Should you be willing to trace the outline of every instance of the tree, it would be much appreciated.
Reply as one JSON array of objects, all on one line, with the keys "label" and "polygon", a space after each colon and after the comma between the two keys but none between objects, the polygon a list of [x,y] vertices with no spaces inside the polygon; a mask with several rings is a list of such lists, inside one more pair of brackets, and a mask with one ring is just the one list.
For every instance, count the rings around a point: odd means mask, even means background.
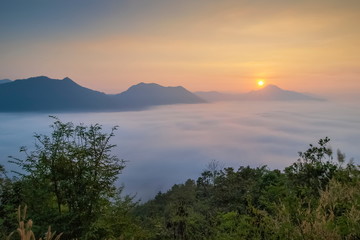
[{"label": "tree", "polygon": [[[53,132],[49,135],[35,134],[35,151],[28,152],[23,146],[20,150],[26,154],[26,159],[12,158],[12,162],[18,165],[23,169],[25,173],[21,175],[24,181],[29,182],[32,186],[29,194],[29,198],[24,200],[30,207],[30,209],[43,208],[53,208],[55,204],[58,220],[64,224],[67,222],[68,226],[61,226],[66,229],[57,229],[62,231],[71,230],[70,236],[79,238],[89,229],[90,223],[100,216],[103,210],[104,202],[110,201],[116,194],[116,187],[113,185],[124,167],[124,161],[111,154],[111,150],[116,146],[110,142],[117,127],[113,127],[110,133],[102,133],[102,126],[98,124],[87,126],[82,124],[75,126],[72,122],[65,123],[61,122],[57,117],[51,117],[55,120],[51,127]],[[35,195],[39,199],[34,199]]]},{"label": "tree", "polygon": [[300,157],[297,162],[286,168],[285,167],[285,172],[288,177],[290,182],[299,190],[298,194],[305,197],[315,196],[318,197],[319,195],[319,190],[324,190],[329,182],[332,178],[340,166],[333,162],[332,149],[326,145],[331,141],[328,137],[323,138],[325,139],[320,139],[317,146],[310,144],[310,148],[303,152],[299,152]]}]

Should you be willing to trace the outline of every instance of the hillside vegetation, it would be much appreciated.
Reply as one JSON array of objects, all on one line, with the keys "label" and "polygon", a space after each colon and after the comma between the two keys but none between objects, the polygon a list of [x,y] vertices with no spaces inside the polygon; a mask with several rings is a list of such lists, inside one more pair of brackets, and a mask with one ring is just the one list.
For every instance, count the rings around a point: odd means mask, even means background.
[{"label": "hillside vegetation", "polygon": [[[121,196],[121,189],[116,189],[114,184],[126,163],[110,152],[115,146],[110,142],[116,127],[109,133],[103,133],[100,125],[85,126],[62,122],[55,117],[50,136],[35,134],[35,150],[31,151],[21,148],[24,153],[24,159],[11,158],[11,162],[19,165],[22,170],[15,178],[8,178],[4,168],[0,168],[0,239],[4,239],[19,227],[19,223],[35,236],[47,239],[45,235],[49,226],[58,233],[62,233],[61,239],[94,239],[205,240],[252,239],[360,239],[360,168],[352,161],[347,161],[344,154],[338,150],[335,154],[328,146],[330,139],[326,137],[299,154],[299,160],[282,170],[271,170],[265,166],[254,168],[247,166],[241,166],[237,169],[220,167],[218,162],[212,161],[206,170],[196,179],[190,179],[183,183],[174,185],[171,189],[164,193],[159,192],[154,199],[144,203],[134,202],[130,196]],[[19,206],[27,206],[28,213],[21,218],[17,214],[20,210]],[[15,231],[8,239],[21,239]]]}]

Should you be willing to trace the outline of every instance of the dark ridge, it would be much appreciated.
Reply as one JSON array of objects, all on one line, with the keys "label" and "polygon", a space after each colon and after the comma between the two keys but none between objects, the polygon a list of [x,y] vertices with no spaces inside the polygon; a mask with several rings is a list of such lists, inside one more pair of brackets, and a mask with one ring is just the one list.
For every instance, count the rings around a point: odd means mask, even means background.
[{"label": "dark ridge", "polygon": [[132,86],[126,91],[122,93],[114,95],[108,95],[104,93],[86,88],[79,85],[71,79],[67,77],[63,79],[54,79],[44,76],[39,76],[26,79],[20,79],[0,85],[0,112],[7,112],[28,111],[39,112],[80,111],[113,111],[134,110],[146,108],[151,106],[168,104],[201,103],[205,101],[181,87],[163,87],[155,83],[150,84],[142,83]]}]

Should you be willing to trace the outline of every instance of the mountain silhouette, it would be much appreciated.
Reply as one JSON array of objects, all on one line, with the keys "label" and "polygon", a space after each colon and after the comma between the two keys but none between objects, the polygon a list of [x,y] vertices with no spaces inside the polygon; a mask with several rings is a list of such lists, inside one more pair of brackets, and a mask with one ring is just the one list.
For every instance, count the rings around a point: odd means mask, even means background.
[{"label": "mountain silhouette", "polygon": [[43,76],[20,80],[16,80],[9,83],[0,85],[0,111],[64,111],[68,110],[72,111],[79,110],[99,110],[106,105],[108,101],[108,97],[106,94],[85,88],[77,84],[67,77],[62,80],[53,79]]},{"label": "mountain silhouette", "polygon": [[293,91],[285,90],[282,89],[274,85],[268,85],[262,89],[256,91],[252,91],[241,96],[240,99],[242,98],[246,100],[273,100],[286,101],[307,100],[319,100],[321,99],[317,98],[301,93]]},{"label": "mountain silhouette", "polygon": [[79,85],[69,78],[65,78],[61,80],[49,78],[45,76],[39,76],[26,79],[17,80],[0,85],[0,112],[29,111],[49,111],[53,112],[62,111],[113,111],[132,110],[144,108],[157,105],[187,103],[200,103],[205,101],[181,87],[168,88],[155,84],[146,84],[142,83],[130,88],[126,92],[114,95],[110,95],[83,87]]},{"label": "mountain silhouette", "polygon": [[9,79],[2,79],[1,81],[0,79],[0,84],[11,82],[11,80]]},{"label": "mountain silhouette", "polygon": [[156,105],[179,104],[179,103],[186,104],[197,103],[201,103],[205,102],[204,100],[182,87],[181,86],[175,87],[164,87],[154,83],[140,83],[131,87],[126,91],[119,94],[115,95],[116,100],[121,103],[123,107],[144,107]]},{"label": "mountain silhouette", "polygon": [[324,99],[319,98],[315,97],[305,94],[293,91],[285,90],[282,89],[277,86],[273,85],[267,85],[267,86],[259,90],[252,91],[247,93],[237,94],[231,94],[216,92],[197,92],[195,94],[209,102],[222,101],[241,101],[239,100],[248,101],[250,100],[255,101],[297,101],[308,100],[319,101]]}]

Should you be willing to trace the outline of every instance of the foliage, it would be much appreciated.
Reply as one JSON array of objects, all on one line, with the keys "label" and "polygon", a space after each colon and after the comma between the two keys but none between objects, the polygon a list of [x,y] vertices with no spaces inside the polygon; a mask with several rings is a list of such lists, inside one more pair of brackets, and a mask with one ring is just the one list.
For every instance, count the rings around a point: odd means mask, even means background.
[{"label": "foliage", "polygon": [[285,169],[285,173],[286,173],[289,180],[289,184],[292,184],[299,191],[296,193],[304,197],[314,196],[318,197],[319,193],[319,189],[325,189],[327,185],[332,178],[335,172],[339,169],[340,165],[333,162],[332,151],[327,145],[330,139],[326,137],[325,139],[320,139],[317,146],[310,144],[310,148],[304,152],[299,152],[300,159],[295,163]]},{"label": "foliage", "polygon": [[180,240],[282,239],[360,239],[360,167],[351,160],[346,162],[345,154],[337,150],[337,161],[334,160],[332,149],[328,146],[330,139],[326,137],[299,154],[299,159],[282,171],[276,169],[271,170],[265,166],[254,168],[247,166],[242,166],[237,169],[220,167],[219,162],[213,161],[197,180],[188,179],[185,183],[175,185],[165,193],[160,192],[150,201],[140,204],[129,197],[121,197],[121,189],[115,190],[114,182],[124,166],[124,162],[111,154],[111,150],[116,146],[109,143],[116,127],[108,134],[103,134],[101,125],[75,126],[71,123],[63,123],[55,118],[52,135],[48,136],[35,134],[35,151],[29,152],[24,148],[20,149],[27,155],[25,159],[11,159],[25,171],[16,179],[9,179],[4,169],[0,167],[0,224],[2,237],[16,226],[8,220],[14,216],[14,208],[20,204],[27,203],[31,209],[29,213],[38,225],[19,217],[20,235],[34,238],[46,226],[50,225],[64,233],[61,239],[123,239]]},{"label": "foliage", "polygon": [[20,151],[25,153],[25,159],[11,158],[12,162],[22,167],[23,173],[19,173],[20,193],[21,203],[27,204],[30,208],[33,219],[40,223],[42,227],[52,224],[59,230],[64,232],[64,238],[81,238],[91,230],[92,222],[96,221],[105,210],[104,208],[117,194],[114,184],[124,166],[124,161],[111,154],[111,150],[115,147],[110,141],[117,127],[112,128],[110,134],[102,133],[102,127],[98,124],[87,126],[81,124],[76,126],[71,123],[64,123],[54,117],[55,122],[51,125],[52,131],[50,135],[35,134],[35,151],[28,152],[23,146]]},{"label": "foliage", "polygon": [[[184,184],[174,185],[167,193],[159,193],[156,198],[138,207],[144,225],[157,232],[155,239],[220,239],[224,240],[233,239],[359,239],[360,201],[360,168],[351,161],[345,165],[345,155],[337,151],[338,161],[334,162],[332,149],[327,146],[330,138],[320,139],[317,145],[312,145],[304,152],[300,152],[298,161],[286,168],[283,172],[278,170],[270,170],[265,166],[257,168],[241,167],[235,171],[232,167],[214,171],[210,170],[204,171],[196,182],[189,180]],[[157,219],[155,223],[152,219]]]}]

